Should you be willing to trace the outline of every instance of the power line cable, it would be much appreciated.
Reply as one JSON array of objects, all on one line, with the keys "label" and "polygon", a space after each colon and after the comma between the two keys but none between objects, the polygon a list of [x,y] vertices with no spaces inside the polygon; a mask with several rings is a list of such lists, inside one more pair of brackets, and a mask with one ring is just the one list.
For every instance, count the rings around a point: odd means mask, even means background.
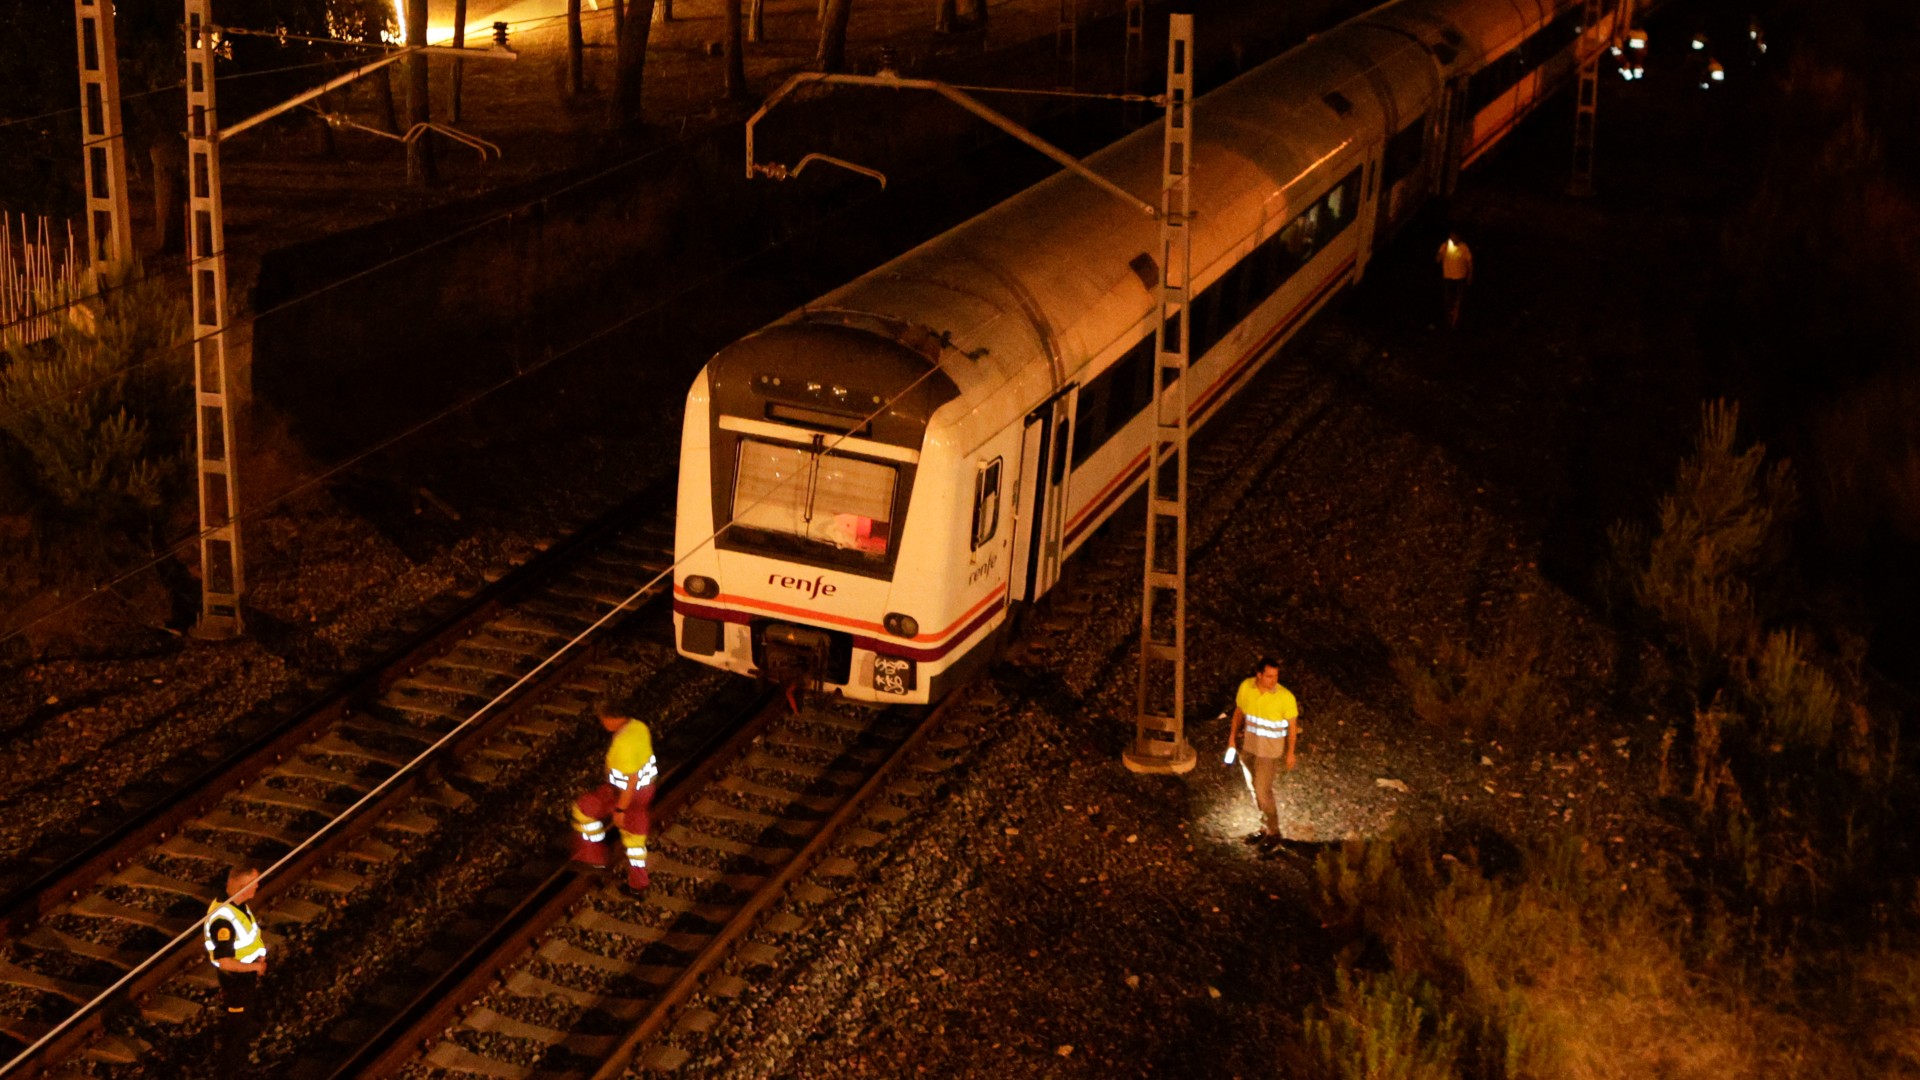
[{"label": "power line cable", "polygon": [[[235,522],[251,520],[352,467],[517,382],[639,320],[666,309],[673,302],[715,282],[755,260],[791,243],[793,239],[783,239],[735,260],[657,302],[616,321],[449,406],[419,422],[351,456],[231,519]],[[156,556],[94,586],[72,600],[0,635],[1,645],[43,622],[62,614],[185,551],[219,527],[194,532],[170,544]],[[836,220],[862,208],[878,195],[868,195],[849,204],[827,220]],[[380,269],[375,267],[355,277]],[[344,284],[349,278],[332,284]]]},{"label": "power line cable", "polygon": [[[376,264],[322,285],[310,291],[249,315],[221,330],[188,340],[122,369],[66,391],[59,397],[26,404],[0,414],[2,421],[66,400],[72,395],[106,384],[128,373],[169,359],[172,353],[190,354],[194,345],[312,299],[367,275],[382,270],[471,233],[498,223],[548,200],[592,183],[672,149],[687,141],[683,134],[668,143],[648,150],[547,193],[530,197],[514,206]],[[105,293],[97,293],[69,300],[40,312],[0,325],[0,330],[72,308]],[[114,287],[124,289],[156,277],[158,273],[145,275]],[[188,267],[213,256],[195,256],[184,265]]]}]

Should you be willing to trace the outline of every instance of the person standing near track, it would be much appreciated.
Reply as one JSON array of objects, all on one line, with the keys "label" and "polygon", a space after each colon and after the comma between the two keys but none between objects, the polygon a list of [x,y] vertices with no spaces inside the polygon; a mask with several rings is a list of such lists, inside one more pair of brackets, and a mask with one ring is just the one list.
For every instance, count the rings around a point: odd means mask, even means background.
[{"label": "person standing near track", "polygon": [[607,774],[604,783],[578,798],[570,811],[576,838],[573,860],[604,868],[609,862],[605,844],[609,818],[622,839],[628,863],[627,888],[635,894],[648,888],[647,845],[651,801],[658,772],[649,729],[644,722],[627,717],[605,699],[597,706],[596,714],[612,738],[605,760]]},{"label": "person standing near track", "polygon": [[1473,277],[1473,256],[1465,242],[1452,231],[1437,251],[1436,261],[1441,265],[1447,325],[1451,329],[1457,325],[1464,299],[1465,292]]},{"label": "person standing near track", "polygon": [[1242,770],[1263,822],[1260,830],[1243,837],[1245,842],[1268,852],[1277,847],[1281,839],[1274,788],[1282,761],[1289,772],[1296,765],[1296,742],[1299,730],[1297,701],[1292,693],[1278,682],[1279,662],[1270,656],[1260,659],[1254,675],[1242,681],[1235,697],[1231,741],[1240,748]]},{"label": "person standing near track", "polygon": [[246,1068],[252,1047],[260,1032],[256,1003],[259,980],[267,968],[267,948],[262,930],[247,903],[255,894],[260,872],[244,865],[231,868],[226,881],[227,900],[215,900],[209,905],[203,932],[210,959],[216,969],[224,1007],[220,1029],[219,1067],[222,1077],[238,1076]]}]

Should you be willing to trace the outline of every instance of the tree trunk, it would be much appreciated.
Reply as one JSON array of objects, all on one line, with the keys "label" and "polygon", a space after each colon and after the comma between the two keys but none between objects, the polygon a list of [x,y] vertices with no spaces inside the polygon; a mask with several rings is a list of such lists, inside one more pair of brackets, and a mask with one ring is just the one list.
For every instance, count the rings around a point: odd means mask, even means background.
[{"label": "tree trunk", "polygon": [[390,134],[399,134],[398,116],[392,82],[393,67],[390,65],[380,70],[372,79],[377,117],[384,130]]},{"label": "tree trunk", "polygon": [[826,0],[815,64],[817,70],[828,73],[836,73],[843,70],[845,61],[845,47],[852,0]]},{"label": "tree trunk", "polygon": [[156,230],[161,255],[179,254],[185,250],[184,229],[187,206],[185,183],[186,157],[185,147],[181,138],[163,136],[150,146],[150,155],[154,181],[153,192]]},{"label": "tree trunk", "polygon": [[[424,54],[416,54],[406,57],[408,130],[430,120],[428,57]],[[438,183],[430,131],[421,131],[418,137],[408,143],[407,167],[409,183],[419,187]],[[410,47],[425,46],[428,12],[427,0],[406,0],[406,44]]]},{"label": "tree trunk", "polygon": [[584,42],[582,26],[581,0],[568,0],[567,6],[568,74],[567,91],[569,96],[577,98],[584,93]]},{"label": "tree trunk", "polygon": [[642,97],[645,55],[651,31],[654,0],[616,0],[616,71],[611,113],[611,125],[617,134],[629,137],[638,135],[642,125]]},{"label": "tree trunk", "polygon": [[986,0],[967,0],[967,6],[963,14],[968,25],[974,28],[981,28],[985,26],[988,20],[988,12]]},{"label": "tree trunk", "polygon": [[742,0],[723,0],[724,22],[724,96],[729,100],[739,100],[746,96],[742,39]]},{"label": "tree trunk", "polygon": [[765,0],[750,0],[748,7],[746,36],[748,42],[757,44],[765,41],[764,11]]},{"label": "tree trunk", "polygon": [[933,29],[933,33],[943,35],[953,33],[957,14],[956,5],[956,0],[936,0],[936,10]]},{"label": "tree trunk", "polygon": [[[451,75],[449,122],[456,124],[461,121],[461,103],[464,68],[464,61],[456,58],[453,63]],[[464,48],[464,36],[468,4],[467,0],[455,0],[452,46],[456,48]]]}]

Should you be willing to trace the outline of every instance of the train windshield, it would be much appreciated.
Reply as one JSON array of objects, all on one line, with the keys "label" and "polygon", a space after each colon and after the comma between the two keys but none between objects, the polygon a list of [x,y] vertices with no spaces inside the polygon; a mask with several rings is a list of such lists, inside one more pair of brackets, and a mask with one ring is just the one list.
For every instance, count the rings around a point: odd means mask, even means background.
[{"label": "train windshield", "polygon": [[811,447],[743,438],[739,441],[732,506],[733,527],[806,545],[824,545],[861,561],[884,562],[889,551],[897,470],[892,466],[823,450],[819,437]]}]

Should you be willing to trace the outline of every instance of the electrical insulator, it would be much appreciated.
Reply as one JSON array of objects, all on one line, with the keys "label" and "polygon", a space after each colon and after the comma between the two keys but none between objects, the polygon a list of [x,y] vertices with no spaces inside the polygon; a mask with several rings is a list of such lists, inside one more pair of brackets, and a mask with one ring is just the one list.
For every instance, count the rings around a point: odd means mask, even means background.
[{"label": "electrical insulator", "polygon": [[492,23],[493,35],[493,43],[495,47],[505,49],[508,45],[508,39],[509,23],[505,21],[496,21]]}]

